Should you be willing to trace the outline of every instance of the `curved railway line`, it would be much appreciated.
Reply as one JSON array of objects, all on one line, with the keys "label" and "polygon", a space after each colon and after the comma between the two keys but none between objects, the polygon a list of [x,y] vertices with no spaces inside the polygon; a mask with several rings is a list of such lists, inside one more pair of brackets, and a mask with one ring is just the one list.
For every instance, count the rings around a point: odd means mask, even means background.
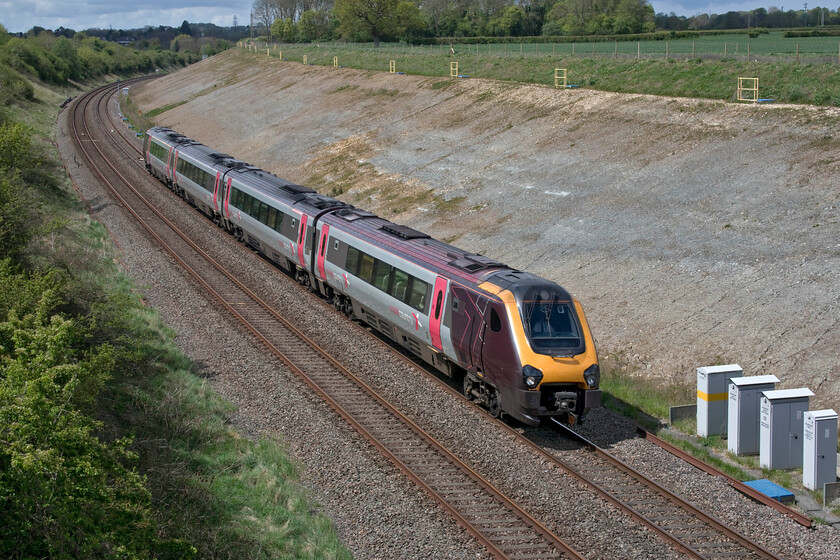
[{"label": "curved railway line", "polygon": [[[104,142],[119,147],[127,161],[142,165],[139,149],[124,127],[110,122],[107,105],[114,92],[113,85],[92,92],[73,103],[71,121],[76,144],[90,166],[121,203],[172,256],[189,273],[277,357],[398,468],[427,493],[496,558],[580,558],[584,557],[457,457],[331,357],[262,300],[238,278],[213,259],[154,208],[126,179],[99,146]],[[600,448],[571,434],[586,450],[578,454],[579,460],[561,460],[509,427],[505,428],[539,457],[585,485],[688,557],[702,559],[722,558],[777,559],[775,555],[718,520],[696,508]],[[451,393],[458,393],[436,377],[432,376]],[[401,354],[406,362],[417,365]]]}]

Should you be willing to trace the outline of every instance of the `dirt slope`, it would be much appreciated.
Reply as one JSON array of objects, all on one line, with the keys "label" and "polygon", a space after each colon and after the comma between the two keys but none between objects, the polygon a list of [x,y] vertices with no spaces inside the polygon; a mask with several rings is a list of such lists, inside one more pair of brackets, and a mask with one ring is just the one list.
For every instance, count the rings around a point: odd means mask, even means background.
[{"label": "dirt slope", "polygon": [[794,106],[750,105],[548,88],[473,80],[452,80],[305,66],[233,51],[131,90],[132,100],[145,111],[175,104],[155,121],[293,180],[449,241],[560,282],[583,302],[602,360],[617,362],[635,374],[693,384],[697,366],[738,362],[748,375],[771,373],[782,379],[782,388],[806,386],[816,392],[811,408],[840,407],[840,224],[840,110]]}]

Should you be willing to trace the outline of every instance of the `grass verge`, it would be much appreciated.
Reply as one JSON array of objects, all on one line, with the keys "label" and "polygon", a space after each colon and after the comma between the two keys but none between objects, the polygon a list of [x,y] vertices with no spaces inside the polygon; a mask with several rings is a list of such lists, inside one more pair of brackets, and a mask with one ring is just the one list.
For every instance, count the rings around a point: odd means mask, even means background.
[{"label": "grass verge", "polygon": [[109,343],[120,349],[120,361],[98,402],[97,415],[105,424],[100,437],[106,440],[126,436],[133,437],[132,450],[138,454],[136,468],[145,478],[153,498],[151,506],[160,537],[173,543],[171,558],[184,557],[183,542],[193,547],[197,558],[267,559],[272,558],[351,558],[328,519],[317,512],[318,506],[298,484],[299,467],[287,457],[280,442],[268,437],[254,442],[239,435],[230,423],[234,407],[208,386],[207,381],[189,372],[195,368],[174,343],[175,334],[162,323],[156,312],[143,306],[138,288],[117,269],[115,252],[102,224],[92,221],[66,178],[62,177],[60,158],[51,141],[59,108],[57,102],[64,94],[38,88],[44,95],[33,104],[15,108],[15,116],[24,113],[36,139],[44,175],[43,185],[35,192],[40,220],[44,222],[25,256],[32,267],[64,269],[71,278],[69,290],[76,307],[93,322],[102,322],[97,331],[108,334]]}]

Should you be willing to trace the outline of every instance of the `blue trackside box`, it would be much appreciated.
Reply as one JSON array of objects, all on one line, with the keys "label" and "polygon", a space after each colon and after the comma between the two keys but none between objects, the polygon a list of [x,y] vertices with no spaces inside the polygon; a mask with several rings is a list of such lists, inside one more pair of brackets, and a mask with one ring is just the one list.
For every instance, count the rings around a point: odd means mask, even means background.
[{"label": "blue trackside box", "polygon": [[745,481],[744,484],[765,495],[782,503],[792,502],[796,499],[793,493],[773,482],[766,479],[758,479],[760,480],[749,481]]}]

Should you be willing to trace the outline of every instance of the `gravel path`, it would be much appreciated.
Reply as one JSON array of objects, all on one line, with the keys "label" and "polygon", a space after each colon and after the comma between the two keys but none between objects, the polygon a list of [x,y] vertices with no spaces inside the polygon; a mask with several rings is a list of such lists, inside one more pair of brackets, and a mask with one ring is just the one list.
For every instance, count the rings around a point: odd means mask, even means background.
[{"label": "gravel path", "polygon": [[[92,208],[92,215],[107,226],[120,248],[123,268],[142,288],[147,299],[179,334],[178,343],[195,361],[198,373],[239,408],[233,422],[248,436],[280,437],[303,468],[303,479],[336,525],[342,540],[358,558],[483,558],[487,553],[470,541],[433,502],[400,476],[393,468],[280,365],[270,359],[244,332],[199,292],[172,263],[107,196],[85,170],[73,163],[72,150],[63,132],[68,126],[62,119],[57,137],[73,180]],[[306,319],[311,338],[329,342],[363,379],[400,406],[410,417],[440,440],[462,450],[461,457],[539,516],[550,528],[594,559],[676,558],[680,556],[617,511],[595,499],[592,493],[533,458],[485,415],[442,390],[438,384],[409,370],[377,342],[360,335],[359,328],[300,290],[275,269],[240,246],[203,218],[169,196],[162,196],[162,208],[179,216],[180,225],[194,236],[215,237],[214,248],[234,266],[246,268],[274,304],[292,319]],[[833,558],[840,548],[837,531],[803,529],[767,508],[754,505],[714,479],[684,465],[673,465],[656,447],[636,439],[631,426],[604,410],[590,417],[589,427],[611,442],[624,459],[649,467],[696,501],[705,500],[736,527],[789,558]],[[544,430],[546,446],[563,448],[563,441]],[[140,168],[133,172],[139,185],[148,179]]]}]

